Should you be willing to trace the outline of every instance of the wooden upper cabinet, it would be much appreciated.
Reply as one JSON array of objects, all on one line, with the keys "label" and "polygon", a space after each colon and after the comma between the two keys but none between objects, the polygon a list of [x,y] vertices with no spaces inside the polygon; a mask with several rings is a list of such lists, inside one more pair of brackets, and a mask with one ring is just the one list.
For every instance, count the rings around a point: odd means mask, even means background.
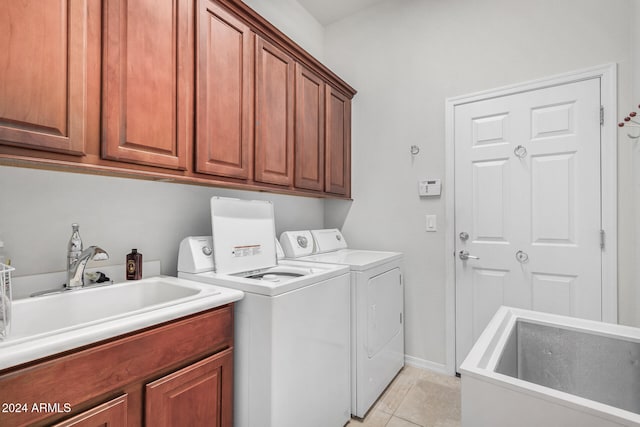
[{"label": "wooden upper cabinet", "polygon": [[194,31],[194,11],[193,0],[110,0],[104,2],[103,19],[102,155],[106,159],[177,169],[185,169],[187,164],[187,152],[193,141]]},{"label": "wooden upper cabinet", "polygon": [[295,163],[294,168],[295,174],[294,185],[298,188],[321,191],[324,189],[325,133],[324,125],[325,115],[325,84],[321,78],[297,62],[296,70],[295,139]]},{"label": "wooden upper cabinet", "polygon": [[351,153],[351,100],[340,92],[334,89],[330,86],[326,84],[326,146],[325,191],[329,193],[350,197]]},{"label": "wooden upper cabinet", "polygon": [[200,0],[198,10],[199,18],[197,42],[197,117],[196,172],[236,178],[248,179],[252,176],[253,98],[253,35],[248,26],[222,8],[215,2],[208,0]]},{"label": "wooden upper cabinet", "polygon": [[87,63],[86,59],[87,17],[87,0],[50,0],[45,3],[30,1],[4,1],[0,18],[0,113],[0,143],[78,155],[85,154],[87,111]]},{"label": "wooden upper cabinet", "polygon": [[255,181],[286,186],[292,185],[293,181],[294,94],[294,60],[280,49],[256,35],[255,116]]},{"label": "wooden upper cabinet", "polygon": [[6,1],[0,16],[0,162],[17,159],[42,165],[46,168],[71,167],[82,171],[119,175],[125,170],[130,175],[178,180],[182,182],[315,196],[350,197],[350,101],[356,91],[241,0],[26,0]]},{"label": "wooden upper cabinet", "polygon": [[233,351],[229,349],[146,385],[146,403],[145,407],[146,419],[146,425],[158,427],[193,426],[231,427],[233,414]]}]

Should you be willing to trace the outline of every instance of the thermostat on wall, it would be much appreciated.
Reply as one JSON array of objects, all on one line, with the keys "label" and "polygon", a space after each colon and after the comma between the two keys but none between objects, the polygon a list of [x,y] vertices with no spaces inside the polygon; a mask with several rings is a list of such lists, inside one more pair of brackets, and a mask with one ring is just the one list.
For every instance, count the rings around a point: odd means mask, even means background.
[{"label": "thermostat on wall", "polygon": [[437,196],[441,195],[441,179],[425,179],[418,182],[419,188],[419,196]]}]

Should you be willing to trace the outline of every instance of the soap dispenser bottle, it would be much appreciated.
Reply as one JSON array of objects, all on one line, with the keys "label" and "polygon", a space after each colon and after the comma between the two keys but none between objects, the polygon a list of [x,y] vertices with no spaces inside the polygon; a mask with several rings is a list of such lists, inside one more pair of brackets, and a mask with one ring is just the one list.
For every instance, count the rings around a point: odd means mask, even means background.
[{"label": "soap dispenser bottle", "polygon": [[137,249],[132,249],[132,252],[126,256],[126,280],[138,280],[142,278],[142,254],[137,251]]}]

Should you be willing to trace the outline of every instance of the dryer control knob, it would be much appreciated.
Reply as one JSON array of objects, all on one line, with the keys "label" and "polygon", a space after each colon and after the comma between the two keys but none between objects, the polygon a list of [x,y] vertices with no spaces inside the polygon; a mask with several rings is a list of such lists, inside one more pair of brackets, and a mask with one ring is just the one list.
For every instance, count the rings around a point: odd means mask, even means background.
[{"label": "dryer control knob", "polygon": [[304,236],[297,236],[297,239],[296,239],[299,246],[303,248],[306,248],[308,244],[308,239]]},{"label": "dryer control knob", "polygon": [[202,249],[203,254],[207,256],[210,256],[212,253],[212,249],[208,246],[203,246]]}]

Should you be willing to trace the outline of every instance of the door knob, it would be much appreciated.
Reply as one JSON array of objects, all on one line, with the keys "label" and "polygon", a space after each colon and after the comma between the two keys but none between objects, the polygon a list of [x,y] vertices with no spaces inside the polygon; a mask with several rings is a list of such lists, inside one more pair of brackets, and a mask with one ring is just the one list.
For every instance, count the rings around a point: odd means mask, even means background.
[{"label": "door knob", "polygon": [[462,260],[474,259],[479,260],[480,258],[476,256],[469,255],[469,252],[464,250],[459,252],[459,258]]}]

